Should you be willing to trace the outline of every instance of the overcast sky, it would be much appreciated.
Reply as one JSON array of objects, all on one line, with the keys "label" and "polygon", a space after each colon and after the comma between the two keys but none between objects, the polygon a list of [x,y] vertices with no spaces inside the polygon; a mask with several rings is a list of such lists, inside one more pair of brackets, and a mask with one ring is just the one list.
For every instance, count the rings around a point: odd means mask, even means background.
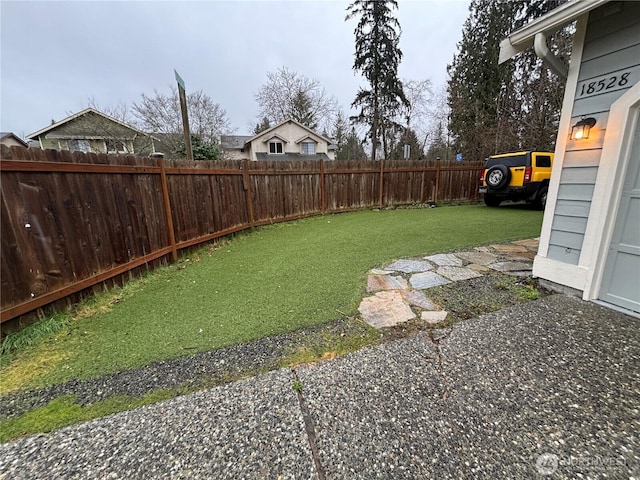
[{"label": "overcast sky", "polygon": [[[142,93],[153,94],[154,89],[167,94],[175,83],[173,69],[177,70],[185,80],[187,92],[201,89],[224,108],[237,134],[249,133],[259,111],[254,96],[266,79],[266,73],[284,67],[320,81],[329,94],[335,95],[346,113],[362,79],[352,71],[356,20],[343,21],[349,1],[292,1],[104,2],[82,1],[12,2],[3,0],[0,4],[1,30],[1,86],[0,129],[25,136],[86,107],[90,97],[100,106],[114,106],[122,102],[129,104],[139,100]],[[446,83],[446,67],[454,55],[468,11],[468,0],[400,0],[397,14],[402,30],[400,45],[404,55],[400,68],[400,78],[415,80],[430,79],[436,86]]]}]

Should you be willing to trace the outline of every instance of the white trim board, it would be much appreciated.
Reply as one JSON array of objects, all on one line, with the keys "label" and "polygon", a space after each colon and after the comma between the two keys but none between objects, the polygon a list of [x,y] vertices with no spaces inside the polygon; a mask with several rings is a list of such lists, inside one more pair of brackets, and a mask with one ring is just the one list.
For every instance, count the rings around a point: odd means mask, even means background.
[{"label": "white trim board", "polygon": [[630,160],[634,134],[640,114],[640,83],[637,83],[615,102],[611,106],[601,157],[600,167],[597,175],[590,214],[585,232],[584,241],[578,266],[586,268],[588,272],[586,279],[583,298],[588,301],[598,298],[604,269],[616,219],[625,176]]},{"label": "white trim board", "polygon": [[581,292],[584,292],[585,280],[588,272],[584,267],[568,264],[555,260],[544,257],[538,255],[535,257],[533,267],[533,276],[542,278],[549,281],[570,287]]},{"label": "white trim board", "polygon": [[538,254],[543,257],[547,256],[549,248],[549,243],[555,212],[560,181],[564,164],[565,155],[571,129],[572,112],[578,80],[588,19],[588,13],[578,20],[573,41],[573,47],[566,86],[554,155],[554,163],[550,180],[548,195],[541,232]]}]

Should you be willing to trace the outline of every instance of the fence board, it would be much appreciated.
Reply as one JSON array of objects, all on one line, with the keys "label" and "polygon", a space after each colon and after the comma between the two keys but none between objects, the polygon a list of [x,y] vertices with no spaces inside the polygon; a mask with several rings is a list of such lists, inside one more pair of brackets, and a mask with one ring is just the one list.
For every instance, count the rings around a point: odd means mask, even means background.
[{"label": "fence board", "polygon": [[[172,253],[172,234],[179,250],[251,227],[251,215],[256,226],[330,212],[349,211],[372,207],[392,205],[452,200],[478,200],[477,179],[481,165],[464,166],[413,161],[394,161],[375,163],[367,161],[246,162],[238,161],[202,162],[166,161],[136,157],[48,150],[44,151],[2,146],[0,170],[1,274],[1,322],[64,299],[68,304],[88,289],[121,283],[134,272],[162,264]],[[166,179],[166,191],[163,190],[163,174]]]}]

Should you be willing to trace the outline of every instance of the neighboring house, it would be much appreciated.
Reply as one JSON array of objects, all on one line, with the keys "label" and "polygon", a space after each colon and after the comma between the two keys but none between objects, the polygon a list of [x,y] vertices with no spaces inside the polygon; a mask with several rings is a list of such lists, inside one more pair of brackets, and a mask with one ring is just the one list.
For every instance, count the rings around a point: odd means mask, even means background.
[{"label": "neighboring house", "polygon": [[153,137],[133,127],[91,108],[87,108],[58,122],[54,122],[50,125],[27,136],[28,139],[38,141],[42,149],[50,149],[100,153],[123,154],[145,156],[156,151],[155,150]]},{"label": "neighboring house", "polygon": [[28,148],[28,143],[23,140],[15,134],[11,132],[0,132],[0,144],[5,145],[10,147],[15,146],[20,146]]},{"label": "neighboring house", "polygon": [[221,143],[226,159],[247,159],[252,161],[267,160],[335,160],[335,146],[330,139],[314,131],[291,118],[254,136],[221,136]]},{"label": "neighboring house", "polygon": [[[640,2],[617,2],[598,0],[581,0],[567,3],[513,33],[501,43],[500,61],[504,62],[532,44],[539,55],[557,72],[567,74],[565,94],[555,152],[555,159],[541,235],[539,250],[534,263],[533,275],[578,292],[583,299],[596,301],[637,315],[640,311]],[[563,73],[563,67],[547,50],[545,36],[577,20],[569,70]]]}]

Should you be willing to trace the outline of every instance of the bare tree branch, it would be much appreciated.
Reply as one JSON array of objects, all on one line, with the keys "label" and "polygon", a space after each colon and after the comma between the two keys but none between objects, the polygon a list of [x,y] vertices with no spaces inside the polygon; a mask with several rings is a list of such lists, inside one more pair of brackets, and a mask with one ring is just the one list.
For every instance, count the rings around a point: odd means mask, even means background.
[{"label": "bare tree branch", "polygon": [[311,123],[317,124],[319,129],[330,130],[338,110],[338,101],[333,95],[329,95],[317,80],[309,78],[283,67],[275,72],[267,72],[267,81],[254,96],[260,108],[258,119],[266,118],[273,124],[279,123],[290,117],[294,118],[300,115],[295,106],[300,104],[300,99],[304,98],[308,108],[304,116],[311,119]]}]

